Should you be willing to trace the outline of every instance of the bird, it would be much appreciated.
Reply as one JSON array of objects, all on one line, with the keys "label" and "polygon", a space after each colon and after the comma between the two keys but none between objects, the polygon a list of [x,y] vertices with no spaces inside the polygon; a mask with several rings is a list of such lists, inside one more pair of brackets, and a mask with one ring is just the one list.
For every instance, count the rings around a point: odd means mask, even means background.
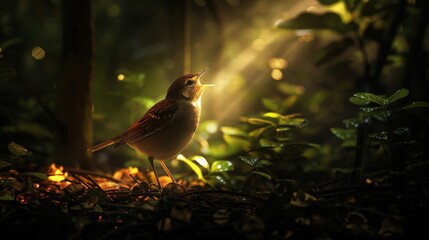
[{"label": "bird", "polygon": [[153,170],[160,192],[162,190],[157,171],[154,165],[154,160],[157,159],[164,170],[175,184],[176,181],[164,162],[164,161],[174,159],[187,145],[193,137],[198,127],[201,113],[201,97],[206,87],[215,86],[211,84],[201,84],[200,77],[209,69],[205,69],[198,73],[187,74],[176,79],[170,86],[164,99],[158,102],[154,105],[138,120],[131,125],[128,130],[121,134],[89,148],[87,150],[91,152],[95,152],[112,145],[115,147],[126,145],[146,155]]}]

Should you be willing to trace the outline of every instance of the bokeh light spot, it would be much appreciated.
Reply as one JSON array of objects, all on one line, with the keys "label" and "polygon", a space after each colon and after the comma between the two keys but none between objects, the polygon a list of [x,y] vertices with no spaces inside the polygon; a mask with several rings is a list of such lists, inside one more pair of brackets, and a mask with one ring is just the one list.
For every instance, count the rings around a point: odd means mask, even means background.
[{"label": "bokeh light spot", "polygon": [[31,53],[33,57],[37,60],[40,60],[44,58],[45,56],[45,51],[40,47],[35,47],[33,48]]},{"label": "bokeh light spot", "polygon": [[271,58],[269,61],[269,66],[273,69],[283,69],[287,68],[288,64],[288,63],[285,59],[281,58]]},{"label": "bokeh light spot", "polygon": [[125,80],[125,75],[123,74],[118,74],[117,79],[118,81],[122,81]]},{"label": "bokeh light spot", "polygon": [[252,47],[256,50],[263,50],[266,44],[264,40],[259,38],[260,39],[255,39],[252,44]]},{"label": "bokeh light spot", "polygon": [[216,133],[218,129],[218,125],[217,122],[211,122],[209,123],[208,123],[206,127],[206,131],[211,134]]},{"label": "bokeh light spot", "polygon": [[271,73],[271,77],[275,80],[281,80],[283,78],[283,74],[281,70],[277,69],[273,69]]}]

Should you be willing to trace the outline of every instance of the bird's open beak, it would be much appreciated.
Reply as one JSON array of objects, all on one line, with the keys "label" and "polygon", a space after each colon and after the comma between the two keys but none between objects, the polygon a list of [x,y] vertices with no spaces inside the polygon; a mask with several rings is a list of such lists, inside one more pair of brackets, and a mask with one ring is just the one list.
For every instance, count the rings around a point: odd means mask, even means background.
[{"label": "bird's open beak", "polygon": [[[208,68],[205,69],[198,74],[198,78],[199,80],[201,76],[207,71],[208,71]],[[208,87],[212,87],[216,85],[212,84],[201,84],[201,87],[205,87],[203,88]]]}]

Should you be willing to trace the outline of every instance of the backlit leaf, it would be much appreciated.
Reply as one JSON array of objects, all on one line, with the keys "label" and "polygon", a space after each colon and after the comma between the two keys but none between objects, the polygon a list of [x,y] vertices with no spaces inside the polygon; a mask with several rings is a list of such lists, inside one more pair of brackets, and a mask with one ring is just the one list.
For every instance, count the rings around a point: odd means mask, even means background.
[{"label": "backlit leaf", "polygon": [[213,162],[211,168],[211,172],[222,172],[234,170],[234,165],[231,163],[233,162],[220,160],[218,161]]},{"label": "backlit leaf", "polygon": [[179,155],[177,158],[178,160],[183,162],[185,163],[192,169],[199,179],[204,179],[203,174],[201,169],[197,164],[190,160],[186,158],[182,155]]},{"label": "backlit leaf", "polygon": [[210,167],[208,161],[202,156],[195,156],[191,158],[193,159],[192,160],[196,162],[203,167],[207,169],[211,168]]},{"label": "backlit leaf", "polygon": [[271,126],[266,126],[268,127],[259,128],[254,130],[249,133],[249,137],[257,138],[258,137],[267,130],[273,127]]},{"label": "backlit leaf", "polygon": [[247,137],[247,133],[243,130],[239,128],[226,126],[224,126],[220,128],[221,132],[226,135],[238,136]]},{"label": "backlit leaf", "polygon": [[267,98],[263,98],[262,101],[262,103],[267,110],[272,111],[278,111],[279,109],[278,105],[274,100]]},{"label": "backlit leaf", "polygon": [[281,118],[279,121],[279,127],[294,127],[301,128],[306,126],[307,124],[308,126],[308,120],[304,118]]},{"label": "backlit leaf", "polygon": [[274,118],[278,118],[282,117],[282,115],[276,112],[268,112],[263,115],[265,117]]},{"label": "backlit leaf", "polygon": [[264,119],[258,118],[248,118],[248,120],[247,120],[250,124],[257,125],[270,125],[274,126],[276,125],[272,122]]}]

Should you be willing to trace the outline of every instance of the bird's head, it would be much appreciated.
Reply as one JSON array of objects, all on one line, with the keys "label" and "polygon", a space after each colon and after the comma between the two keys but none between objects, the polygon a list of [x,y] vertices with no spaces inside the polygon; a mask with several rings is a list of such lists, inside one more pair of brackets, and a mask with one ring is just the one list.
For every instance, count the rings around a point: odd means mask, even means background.
[{"label": "bird's head", "polygon": [[207,71],[207,68],[201,72],[194,74],[188,74],[178,78],[172,83],[167,92],[166,98],[174,99],[179,100],[188,100],[194,102],[199,100],[205,88],[214,85],[208,84],[201,84],[200,79],[203,73]]}]

